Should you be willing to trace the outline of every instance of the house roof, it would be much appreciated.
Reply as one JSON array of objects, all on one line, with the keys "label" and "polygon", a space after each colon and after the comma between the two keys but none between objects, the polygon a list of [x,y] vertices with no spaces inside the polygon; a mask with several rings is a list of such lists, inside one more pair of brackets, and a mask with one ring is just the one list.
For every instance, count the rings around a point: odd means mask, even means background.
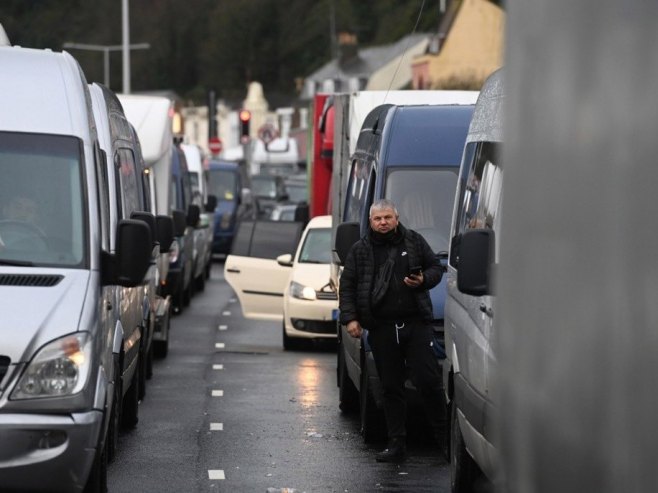
[{"label": "house roof", "polygon": [[413,46],[429,36],[427,33],[416,33],[404,37],[394,43],[366,48],[359,49],[357,56],[346,63],[341,64],[338,59],[333,59],[322,67],[308,76],[307,79],[311,79],[317,81],[321,81],[334,78],[343,79],[347,79],[361,76],[368,77],[378,69],[405,52],[409,47]]}]

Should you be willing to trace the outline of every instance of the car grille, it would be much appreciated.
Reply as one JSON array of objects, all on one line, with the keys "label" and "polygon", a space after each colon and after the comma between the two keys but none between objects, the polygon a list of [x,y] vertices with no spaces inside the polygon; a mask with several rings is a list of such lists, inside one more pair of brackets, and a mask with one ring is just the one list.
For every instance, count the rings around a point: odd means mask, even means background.
[{"label": "car grille", "polygon": [[293,318],[291,321],[294,328],[301,331],[312,333],[324,334],[337,333],[336,322],[332,320],[328,321],[323,321],[311,320],[297,319]]},{"label": "car grille", "polygon": [[5,286],[15,286],[38,287],[52,287],[59,283],[64,277],[60,275],[34,275],[20,274],[16,275],[12,274],[0,274],[0,285]]},{"label": "car grille", "polygon": [[337,296],[335,292],[321,291],[316,291],[316,295],[317,299],[322,300],[337,300]]}]

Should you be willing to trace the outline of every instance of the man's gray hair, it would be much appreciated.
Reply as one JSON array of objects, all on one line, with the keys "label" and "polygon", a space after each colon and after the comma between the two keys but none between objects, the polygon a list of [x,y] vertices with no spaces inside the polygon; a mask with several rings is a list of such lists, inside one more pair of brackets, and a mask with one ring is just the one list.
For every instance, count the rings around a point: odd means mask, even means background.
[{"label": "man's gray hair", "polygon": [[396,217],[400,216],[394,202],[388,199],[379,199],[372,204],[369,211],[369,217],[372,217],[373,212],[388,209],[392,209]]}]

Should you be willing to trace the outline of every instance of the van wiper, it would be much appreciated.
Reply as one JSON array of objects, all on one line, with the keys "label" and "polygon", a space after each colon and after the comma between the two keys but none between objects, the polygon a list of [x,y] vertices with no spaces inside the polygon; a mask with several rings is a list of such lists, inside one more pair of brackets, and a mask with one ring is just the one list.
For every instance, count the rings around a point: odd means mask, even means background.
[{"label": "van wiper", "polygon": [[34,266],[34,263],[29,261],[11,260],[4,259],[0,259],[0,265],[13,266],[24,266],[29,267]]}]

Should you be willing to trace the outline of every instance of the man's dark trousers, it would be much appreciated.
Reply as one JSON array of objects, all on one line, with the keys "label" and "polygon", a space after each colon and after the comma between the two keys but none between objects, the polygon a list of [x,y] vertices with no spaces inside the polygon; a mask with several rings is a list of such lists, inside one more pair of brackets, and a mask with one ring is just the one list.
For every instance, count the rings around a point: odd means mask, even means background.
[{"label": "man's dark trousers", "polygon": [[[368,341],[372,349],[373,355],[383,390],[383,401],[389,439],[406,437],[406,402],[404,384],[406,377],[405,365],[410,368],[412,381],[421,394],[429,423],[436,440],[442,434],[445,421],[445,412],[444,399],[438,363],[432,346],[433,340],[433,329],[429,324],[421,320],[404,322],[404,326],[398,330],[395,322],[379,322],[373,329],[368,331]],[[397,327],[401,326],[403,322],[397,322]]]}]

